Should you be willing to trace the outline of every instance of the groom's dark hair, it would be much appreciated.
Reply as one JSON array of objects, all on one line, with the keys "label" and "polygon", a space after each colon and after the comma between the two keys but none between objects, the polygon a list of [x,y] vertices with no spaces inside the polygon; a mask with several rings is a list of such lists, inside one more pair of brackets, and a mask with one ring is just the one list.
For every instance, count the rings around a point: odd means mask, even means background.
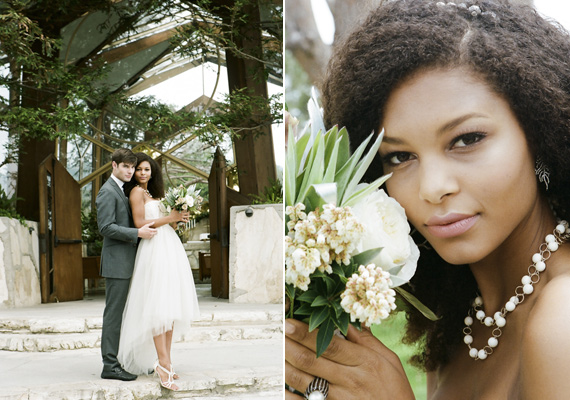
[{"label": "groom's dark hair", "polygon": [[112,155],[111,159],[118,165],[121,163],[125,163],[126,164],[135,166],[137,162],[137,158],[136,156],[130,149],[126,148],[122,148],[115,150]]}]

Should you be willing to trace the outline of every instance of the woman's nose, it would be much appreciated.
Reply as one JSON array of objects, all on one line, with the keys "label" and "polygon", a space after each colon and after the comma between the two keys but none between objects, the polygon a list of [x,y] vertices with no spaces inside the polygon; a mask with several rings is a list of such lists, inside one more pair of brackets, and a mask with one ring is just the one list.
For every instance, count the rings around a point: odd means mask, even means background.
[{"label": "woman's nose", "polygon": [[459,190],[459,183],[457,177],[458,170],[444,161],[427,160],[420,167],[419,198],[433,204],[439,204],[443,202],[445,198],[458,192]]}]

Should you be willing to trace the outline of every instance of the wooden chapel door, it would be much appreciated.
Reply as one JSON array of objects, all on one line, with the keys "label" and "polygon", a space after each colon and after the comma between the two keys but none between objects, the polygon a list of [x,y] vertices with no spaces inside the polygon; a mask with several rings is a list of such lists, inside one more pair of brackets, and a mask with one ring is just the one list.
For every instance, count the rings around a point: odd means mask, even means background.
[{"label": "wooden chapel door", "polygon": [[77,300],[83,299],[83,279],[81,241],[81,208],[80,189],[79,185],[62,164],[51,154],[39,166],[39,213],[40,271],[41,293],[43,303]]}]

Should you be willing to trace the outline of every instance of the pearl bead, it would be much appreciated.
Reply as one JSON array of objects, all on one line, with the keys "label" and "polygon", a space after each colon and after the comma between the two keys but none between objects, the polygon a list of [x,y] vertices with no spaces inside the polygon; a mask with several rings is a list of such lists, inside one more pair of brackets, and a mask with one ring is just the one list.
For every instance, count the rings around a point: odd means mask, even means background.
[{"label": "pearl bead", "polygon": [[535,263],[535,267],[538,272],[543,272],[545,270],[546,266],[546,264],[542,261],[538,261],[540,262]]},{"label": "pearl bead", "polygon": [[566,229],[564,225],[562,224],[560,224],[555,227],[557,228],[555,228],[557,232],[561,234],[564,233]]},{"label": "pearl bead", "polygon": [[511,312],[516,308],[516,304],[514,302],[510,301],[508,301],[505,305],[506,310],[510,312]]},{"label": "pearl bead", "polygon": [[476,358],[478,354],[478,350],[475,348],[471,348],[469,352],[469,354],[472,358]]},{"label": "pearl bead", "polygon": [[536,254],[533,254],[532,259],[533,263],[538,263],[536,262],[542,261],[542,255],[538,253],[534,253]]},{"label": "pearl bead", "polygon": [[497,347],[498,343],[498,339],[494,337],[492,337],[488,339],[488,345],[493,348]]},{"label": "pearl bead", "polygon": [[503,317],[502,313],[499,311],[497,311],[494,315],[494,319],[496,320]]},{"label": "pearl bead", "polygon": [[501,328],[505,326],[506,324],[506,319],[504,318],[500,318],[496,320],[496,323],[497,327]]},{"label": "pearl bead", "polygon": [[319,391],[313,391],[308,397],[309,400],[325,400],[325,398],[324,394]]},{"label": "pearl bead", "polygon": [[513,304],[518,305],[519,301],[517,296],[512,296],[509,301],[511,301]]},{"label": "pearl bead", "polygon": [[482,297],[478,296],[474,299],[474,304],[477,306],[481,306],[483,303]]},{"label": "pearl bead", "polygon": [[493,318],[489,317],[486,317],[484,320],[484,324],[489,327],[493,325],[494,321]]},{"label": "pearl bead", "polygon": [[479,359],[483,360],[487,358],[487,354],[484,349],[480,350],[479,349],[478,355],[477,353]]},{"label": "pearl bead", "polygon": [[554,235],[552,234],[548,234],[545,239],[546,243],[550,243],[555,241],[556,240]]},{"label": "pearl bead", "polygon": [[521,281],[523,285],[526,285],[531,283],[531,277],[527,275],[526,275],[522,277]]},{"label": "pearl bead", "polygon": [[485,312],[482,310],[478,310],[476,314],[476,318],[479,320],[483,320],[485,317]]},{"label": "pearl bead", "polygon": [[557,250],[559,246],[557,242],[552,242],[547,244],[547,248],[551,251],[555,251]]},{"label": "pearl bead", "polygon": [[468,345],[473,343],[473,337],[470,335],[465,335],[464,340],[465,344],[469,344]]},{"label": "pearl bead", "polygon": [[473,323],[473,318],[469,316],[467,316],[464,320],[465,325],[467,326],[471,326]]},{"label": "pearl bead", "polygon": [[532,285],[528,284],[527,284],[523,286],[523,292],[528,295],[532,293],[534,289]]}]

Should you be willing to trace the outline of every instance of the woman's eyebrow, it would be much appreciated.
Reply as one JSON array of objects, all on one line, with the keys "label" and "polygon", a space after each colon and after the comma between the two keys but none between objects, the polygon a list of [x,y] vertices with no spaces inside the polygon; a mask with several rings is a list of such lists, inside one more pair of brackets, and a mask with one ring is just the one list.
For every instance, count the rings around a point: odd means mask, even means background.
[{"label": "woman's eyebrow", "polygon": [[488,116],[484,114],[475,112],[471,113],[465,114],[464,115],[457,117],[441,126],[437,131],[438,136],[456,127],[462,123],[470,119],[475,118],[488,118]]},{"label": "woman's eyebrow", "polygon": [[[488,118],[488,116],[481,113],[474,112],[472,113],[464,114],[447,122],[437,129],[436,133],[439,136],[448,131],[453,129],[461,124],[466,121],[473,118]],[[402,138],[392,137],[385,135],[383,139],[383,143],[394,144],[404,144],[407,142]]]}]

